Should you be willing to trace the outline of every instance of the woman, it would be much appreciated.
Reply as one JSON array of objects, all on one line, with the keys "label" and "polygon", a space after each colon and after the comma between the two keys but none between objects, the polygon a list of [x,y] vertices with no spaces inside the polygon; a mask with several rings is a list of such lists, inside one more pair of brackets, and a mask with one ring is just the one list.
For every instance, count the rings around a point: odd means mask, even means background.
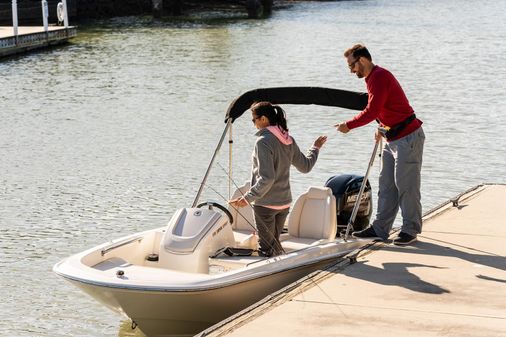
[{"label": "woman", "polygon": [[285,113],[281,107],[273,105],[269,102],[258,102],[251,105],[252,121],[258,130],[256,134],[257,138],[252,157],[252,173],[250,190],[241,197],[230,201],[233,206],[242,207],[252,203],[259,240],[259,255],[268,257],[282,254],[283,250],[279,238],[289,211],[292,200],[289,180],[290,172],[290,166],[294,165],[301,173],[308,173],[316,163],[319,150],[327,140],[327,136],[319,136],[305,155],[301,152],[294,139],[289,135]]}]

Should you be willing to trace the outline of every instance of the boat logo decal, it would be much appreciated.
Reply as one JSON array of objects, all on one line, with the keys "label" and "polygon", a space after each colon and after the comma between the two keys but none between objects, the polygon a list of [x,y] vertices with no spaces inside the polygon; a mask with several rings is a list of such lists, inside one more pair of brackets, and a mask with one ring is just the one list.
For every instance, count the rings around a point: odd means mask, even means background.
[{"label": "boat logo decal", "polygon": [[212,234],[213,237],[217,235],[228,223],[229,222],[226,222],[215,231]]}]

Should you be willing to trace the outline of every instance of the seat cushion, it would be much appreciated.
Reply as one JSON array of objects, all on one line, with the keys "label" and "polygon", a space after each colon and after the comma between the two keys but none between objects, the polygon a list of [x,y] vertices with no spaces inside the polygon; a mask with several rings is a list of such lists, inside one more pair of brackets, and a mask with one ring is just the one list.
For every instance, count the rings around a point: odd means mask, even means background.
[{"label": "seat cushion", "polygon": [[288,231],[291,236],[295,237],[311,239],[325,239],[330,240],[334,239],[337,231],[336,208],[335,199],[330,188],[324,187],[310,187],[307,191],[298,197],[288,218]]},{"label": "seat cushion", "polygon": [[309,238],[304,238],[294,237],[289,235],[285,235],[280,238],[283,249],[287,252],[303,249],[312,246],[319,244],[327,240],[321,240]]}]

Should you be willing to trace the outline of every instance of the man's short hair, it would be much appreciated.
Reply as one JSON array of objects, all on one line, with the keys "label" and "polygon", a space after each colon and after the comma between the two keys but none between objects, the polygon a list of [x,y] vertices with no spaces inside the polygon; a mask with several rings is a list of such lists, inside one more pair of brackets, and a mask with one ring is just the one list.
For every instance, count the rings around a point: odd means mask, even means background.
[{"label": "man's short hair", "polygon": [[371,55],[368,50],[364,45],[360,44],[357,44],[352,47],[348,49],[344,52],[344,56],[347,57],[351,55],[356,59],[360,57],[364,57],[370,61],[372,61],[372,59]]}]

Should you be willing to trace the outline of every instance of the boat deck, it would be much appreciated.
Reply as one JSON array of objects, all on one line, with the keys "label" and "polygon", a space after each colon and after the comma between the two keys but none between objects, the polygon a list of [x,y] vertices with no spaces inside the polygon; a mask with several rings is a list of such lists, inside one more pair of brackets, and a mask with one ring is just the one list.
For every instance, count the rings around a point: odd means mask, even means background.
[{"label": "boat deck", "polygon": [[200,336],[227,336],[256,337],[266,333],[271,336],[424,336],[506,336],[506,202],[506,185],[483,185],[465,193],[454,203],[450,201],[424,216],[424,230],[417,243],[408,247],[398,247],[388,243],[376,244],[360,253],[355,264],[352,258],[347,263],[336,265],[325,271],[314,273],[203,332]]}]

